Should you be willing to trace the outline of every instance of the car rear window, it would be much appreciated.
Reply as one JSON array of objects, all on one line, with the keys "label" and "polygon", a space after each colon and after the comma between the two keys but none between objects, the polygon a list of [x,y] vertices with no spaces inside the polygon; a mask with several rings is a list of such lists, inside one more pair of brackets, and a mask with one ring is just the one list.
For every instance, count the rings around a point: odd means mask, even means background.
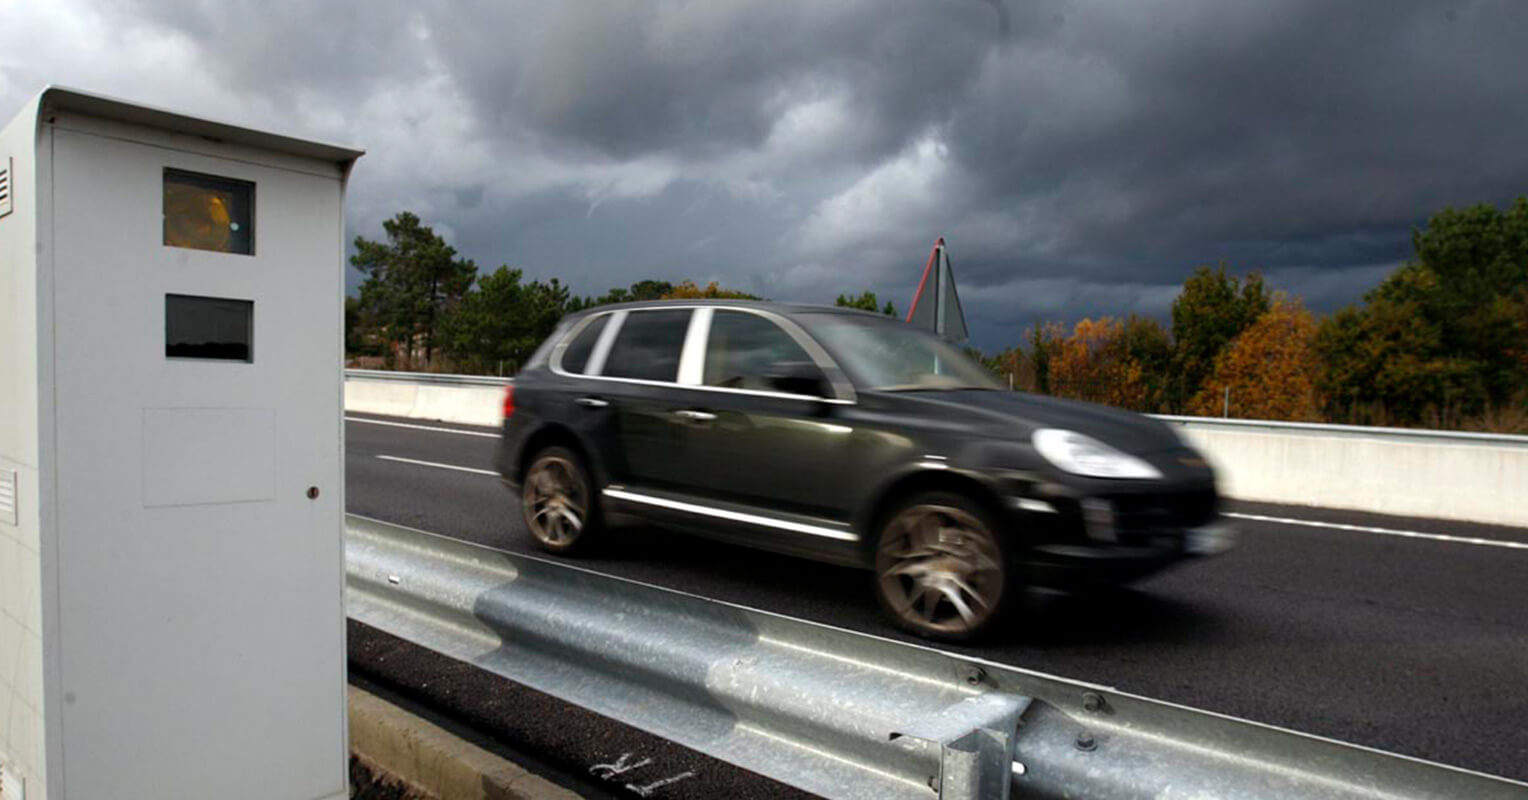
[{"label": "car rear window", "polygon": [[598,317],[584,327],[568,345],[561,358],[560,366],[564,371],[575,374],[580,374],[584,372],[594,347],[609,318],[607,314]]},{"label": "car rear window", "polygon": [[681,352],[691,316],[691,310],[636,311],[629,312],[606,359],[602,372],[602,376],[672,382],[676,381]]}]

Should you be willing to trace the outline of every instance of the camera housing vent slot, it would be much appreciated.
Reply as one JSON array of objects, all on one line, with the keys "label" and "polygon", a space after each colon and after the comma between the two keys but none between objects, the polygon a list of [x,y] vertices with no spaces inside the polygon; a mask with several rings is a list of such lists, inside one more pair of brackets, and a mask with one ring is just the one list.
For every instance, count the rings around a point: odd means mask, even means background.
[{"label": "camera housing vent slot", "polygon": [[13,160],[9,157],[0,160],[0,218],[12,213],[14,207],[13,198],[14,193],[13,180]]}]

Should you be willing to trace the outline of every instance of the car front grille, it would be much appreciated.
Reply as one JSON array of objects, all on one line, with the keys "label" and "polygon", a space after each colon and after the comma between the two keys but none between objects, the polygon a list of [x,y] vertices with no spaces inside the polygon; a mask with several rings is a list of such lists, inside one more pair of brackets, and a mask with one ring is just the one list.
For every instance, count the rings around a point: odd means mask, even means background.
[{"label": "car front grille", "polygon": [[1185,529],[1202,526],[1213,521],[1217,511],[1218,499],[1214,489],[1200,490],[1157,495],[1130,495],[1105,498],[1113,502],[1115,529],[1122,542],[1129,538],[1165,533],[1178,533]]}]

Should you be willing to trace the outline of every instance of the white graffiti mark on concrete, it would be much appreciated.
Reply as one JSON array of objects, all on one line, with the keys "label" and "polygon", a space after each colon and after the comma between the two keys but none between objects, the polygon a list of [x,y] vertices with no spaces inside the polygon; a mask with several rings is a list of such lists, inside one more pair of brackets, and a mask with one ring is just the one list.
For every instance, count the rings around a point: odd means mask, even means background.
[{"label": "white graffiti mark on concrete", "polygon": [[629,771],[637,769],[652,763],[651,758],[644,758],[634,763],[629,762],[634,753],[623,753],[614,763],[593,765],[589,770],[590,773],[605,780],[610,780]]},{"label": "white graffiti mark on concrete", "polygon": [[649,797],[657,790],[665,786],[670,785],[691,777],[696,774],[692,771],[687,771],[674,776],[641,786],[630,783],[626,784],[626,788],[644,798]]}]

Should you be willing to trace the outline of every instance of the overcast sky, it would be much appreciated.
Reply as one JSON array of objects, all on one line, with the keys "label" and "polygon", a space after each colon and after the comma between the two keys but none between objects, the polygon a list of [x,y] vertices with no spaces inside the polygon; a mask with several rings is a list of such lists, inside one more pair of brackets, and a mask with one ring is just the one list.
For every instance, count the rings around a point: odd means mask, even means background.
[{"label": "overcast sky", "polygon": [[1134,312],[1165,317],[1173,295],[1195,265],[1225,262],[1238,272],[1256,268],[1321,312],[1351,302],[1410,254],[1409,232],[1441,206],[1506,202],[1528,190],[1528,2],[1132,0],[1128,2],[933,0],[565,2],[289,2],[0,0],[0,116],[7,117],[49,82],[366,149],[348,194],[350,232],[380,239],[382,219],[413,209],[484,269],[507,263],[539,278],[559,277],[587,295],[645,278],[715,280],[779,300],[830,302],[838,293],[871,289],[905,310],[933,239],[946,236],[975,342],[990,350],[1015,341],[1031,321]]}]

